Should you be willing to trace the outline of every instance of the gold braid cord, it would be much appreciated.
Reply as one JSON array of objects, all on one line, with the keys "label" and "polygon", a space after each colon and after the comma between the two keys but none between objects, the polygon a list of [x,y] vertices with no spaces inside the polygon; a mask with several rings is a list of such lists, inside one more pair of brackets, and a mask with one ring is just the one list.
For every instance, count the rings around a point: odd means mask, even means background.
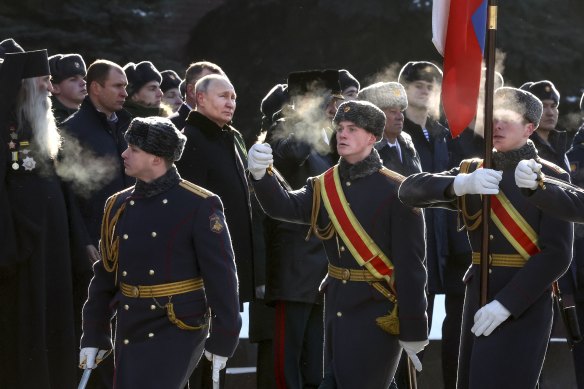
[{"label": "gold braid cord", "polygon": [[207,326],[206,324],[199,326],[192,326],[188,325],[176,317],[176,315],[174,311],[173,304],[170,302],[165,305],[165,307],[167,311],[167,315],[170,322],[174,324],[179,328],[183,330],[199,330]]},{"label": "gold braid cord", "polygon": [[[125,208],[126,204],[125,201],[115,213],[113,217],[110,218],[111,211],[118,195],[113,195],[106,204],[102,221],[100,245],[100,250],[105,270],[109,272],[113,272],[117,270],[119,249],[119,237],[115,236],[115,229],[118,221]],[[117,273],[115,283],[117,284]]]},{"label": "gold braid cord", "polygon": [[[473,231],[479,227],[482,221],[482,210],[478,210],[475,214],[469,214],[467,210],[466,195],[457,198],[457,205],[458,209],[462,212],[462,219],[464,226],[460,226],[460,218],[458,219],[459,223],[458,227],[459,231],[465,228],[469,231]],[[460,172],[466,174],[470,171],[472,165],[474,171],[482,161],[478,159],[463,160],[460,165]]]},{"label": "gold braid cord", "polygon": [[307,242],[312,234],[313,234],[318,238],[322,240],[327,240],[331,238],[335,234],[335,230],[333,225],[331,221],[325,228],[318,228],[317,221],[320,209],[321,199],[321,184],[319,179],[320,178],[316,177],[312,179],[313,189],[313,198],[311,216],[311,224],[305,239]]}]

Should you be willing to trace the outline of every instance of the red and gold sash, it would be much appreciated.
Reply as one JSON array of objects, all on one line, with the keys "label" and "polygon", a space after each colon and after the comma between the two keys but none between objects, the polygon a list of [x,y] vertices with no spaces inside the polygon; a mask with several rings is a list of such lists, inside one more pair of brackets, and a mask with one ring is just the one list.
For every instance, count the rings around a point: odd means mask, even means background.
[{"label": "red and gold sash", "polygon": [[[519,254],[526,260],[540,251],[538,244],[538,236],[536,232],[523,217],[512,204],[501,189],[497,195],[491,195],[491,209],[490,214],[493,222]],[[482,160],[464,161],[461,164],[461,172],[467,173],[471,173],[471,162],[478,162],[475,170],[481,167],[483,162]],[[467,213],[465,209],[462,213]]]},{"label": "red and gold sash", "polygon": [[334,166],[319,177],[322,199],[329,216],[337,232],[355,259],[361,266],[365,266],[376,278],[385,280],[394,292],[394,267],[391,261],[381,250],[363,228],[350,208],[343,192],[338,170],[338,166]]}]

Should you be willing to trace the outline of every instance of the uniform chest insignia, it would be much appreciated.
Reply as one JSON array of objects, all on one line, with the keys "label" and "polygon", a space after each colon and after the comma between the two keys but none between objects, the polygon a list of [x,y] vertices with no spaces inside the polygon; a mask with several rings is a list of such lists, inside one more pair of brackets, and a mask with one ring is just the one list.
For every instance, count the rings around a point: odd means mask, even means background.
[{"label": "uniform chest insignia", "polygon": [[217,214],[213,214],[213,215],[209,217],[210,225],[210,230],[213,232],[218,234],[222,232],[225,227],[223,221],[223,219]]},{"label": "uniform chest insignia", "polygon": [[25,169],[25,170],[32,171],[35,167],[36,165],[36,161],[31,157],[26,157],[25,159],[24,157],[22,164]]}]

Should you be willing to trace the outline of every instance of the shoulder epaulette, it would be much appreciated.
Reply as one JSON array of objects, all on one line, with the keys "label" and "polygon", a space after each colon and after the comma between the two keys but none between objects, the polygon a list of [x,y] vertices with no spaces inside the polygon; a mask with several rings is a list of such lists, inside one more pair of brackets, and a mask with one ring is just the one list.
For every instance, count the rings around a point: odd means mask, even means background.
[{"label": "shoulder epaulette", "polygon": [[554,171],[559,174],[567,174],[567,172],[561,167],[547,160],[540,158],[538,158],[537,161],[538,162],[553,170]]},{"label": "shoulder epaulette", "polygon": [[396,172],[385,167],[383,167],[378,171],[382,174],[388,177],[392,180],[400,184],[405,180],[404,176]]},{"label": "shoulder epaulette", "polygon": [[212,192],[205,189],[188,181],[184,180],[180,180],[182,181],[179,184],[180,186],[189,191],[203,198],[207,198],[214,195]]}]

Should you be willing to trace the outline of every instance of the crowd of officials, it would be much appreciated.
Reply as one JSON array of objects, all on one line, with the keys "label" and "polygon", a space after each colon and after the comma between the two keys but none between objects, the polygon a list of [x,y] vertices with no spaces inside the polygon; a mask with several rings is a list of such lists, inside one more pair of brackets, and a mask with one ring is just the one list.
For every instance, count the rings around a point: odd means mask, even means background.
[{"label": "crowd of officials", "polygon": [[[560,93],[549,80],[529,80],[519,88],[506,87],[498,74],[495,97],[493,169],[483,169],[484,145],[482,122],[473,122],[458,138],[452,138],[440,109],[441,69],[430,61],[411,61],[402,67],[396,80],[383,80],[364,87],[348,70],[306,70],[290,73],[267,93],[260,106],[261,128],[253,147],[232,124],[237,98],[235,87],[219,65],[205,61],[191,63],[182,77],[173,70],[160,71],[149,61],[120,65],[102,58],[87,66],[80,54],[48,54],[46,50],[27,51],[11,38],[0,42],[0,229],[0,388],[76,388],[83,372],[92,369],[87,388],[209,388],[225,385],[225,367],[237,346],[244,303],[250,303],[249,340],[258,345],[257,388],[409,388],[413,369],[421,372],[435,294],[444,294],[446,315],[442,328],[442,371],[444,388],[535,387],[538,383],[552,329],[563,330],[559,309],[552,309],[551,290],[561,291],[565,305],[576,307],[578,322],[584,324],[584,234],[581,201],[577,186],[584,186],[584,125],[569,144],[566,130],[558,127]],[[491,234],[491,288],[485,307],[478,304],[479,212],[482,195],[496,195]],[[578,387],[584,389],[584,349],[572,331],[564,331],[572,350]],[[524,362],[511,366],[498,356],[504,352]]]}]

